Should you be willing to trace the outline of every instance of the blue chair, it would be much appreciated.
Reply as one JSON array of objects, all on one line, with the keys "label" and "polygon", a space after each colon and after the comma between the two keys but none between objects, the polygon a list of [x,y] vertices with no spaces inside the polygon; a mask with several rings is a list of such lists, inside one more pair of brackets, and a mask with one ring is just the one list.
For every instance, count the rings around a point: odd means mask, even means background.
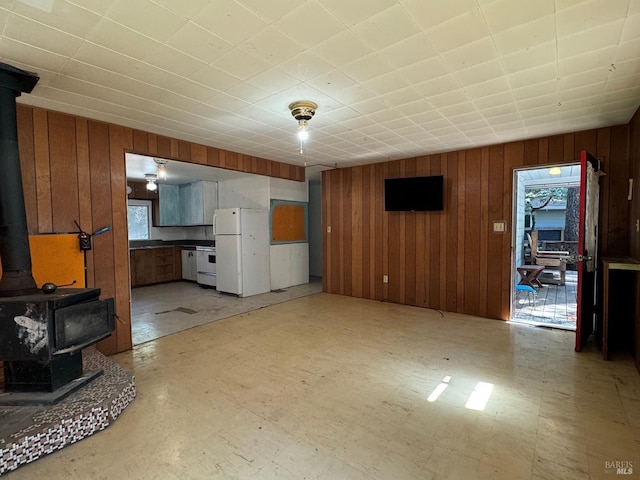
[{"label": "blue chair", "polygon": [[[515,286],[516,292],[516,300],[518,296],[518,293],[522,291],[527,292],[527,296],[529,304],[530,307],[534,305],[535,305],[535,295],[537,294],[536,290],[532,287],[528,285],[521,285],[519,284]],[[533,298],[533,303],[532,301]]]}]

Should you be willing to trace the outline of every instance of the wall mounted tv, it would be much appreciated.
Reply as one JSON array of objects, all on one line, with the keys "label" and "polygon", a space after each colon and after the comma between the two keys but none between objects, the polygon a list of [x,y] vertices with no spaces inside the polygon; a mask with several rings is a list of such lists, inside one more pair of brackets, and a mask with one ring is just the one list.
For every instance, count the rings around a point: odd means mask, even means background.
[{"label": "wall mounted tv", "polygon": [[443,210],[443,198],[444,196],[443,187],[444,182],[441,174],[436,176],[429,176],[398,178],[388,178],[384,180],[385,198],[385,211],[439,211]]}]

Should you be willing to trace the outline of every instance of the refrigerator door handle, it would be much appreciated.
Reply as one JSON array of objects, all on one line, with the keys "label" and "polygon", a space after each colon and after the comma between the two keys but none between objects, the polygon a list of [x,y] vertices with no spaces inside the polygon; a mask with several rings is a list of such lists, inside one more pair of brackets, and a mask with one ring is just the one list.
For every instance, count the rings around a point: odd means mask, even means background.
[{"label": "refrigerator door handle", "polygon": [[214,213],[213,218],[213,234],[215,237],[216,233],[216,219],[217,213]]}]

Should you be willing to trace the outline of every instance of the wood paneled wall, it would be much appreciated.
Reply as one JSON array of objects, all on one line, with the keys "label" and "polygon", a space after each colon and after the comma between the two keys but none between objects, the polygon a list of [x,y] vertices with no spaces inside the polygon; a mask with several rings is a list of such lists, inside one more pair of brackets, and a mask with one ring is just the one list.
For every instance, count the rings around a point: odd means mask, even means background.
[{"label": "wood paneled wall", "polygon": [[127,228],[125,151],[304,182],[304,167],[244,155],[119,126],[18,104],[17,114],[20,156],[29,234],[77,231],[74,219],[89,233],[110,224],[112,231],[93,238],[93,250],[86,253],[87,286],[101,288],[103,297],[115,297],[117,320],[115,334],[99,343],[99,349],[107,354],[128,350],[132,347],[130,308],[130,278]]},{"label": "wood paneled wall", "polygon": [[[498,145],[323,172],[323,287],[326,292],[412,305],[499,319],[508,319],[510,301],[513,175],[514,168],[542,165],[579,162],[580,151],[585,149],[602,159],[606,176],[601,178],[600,250],[603,255],[628,255],[628,214],[627,187],[629,168],[629,126],[625,125],[541,138]],[[445,177],[445,205],[443,212],[385,212],[383,179],[393,177],[440,174]],[[493,221],[506,221],[506,233],[492,233]],[[383,283],[383,275],[388,275],[388,283]]]},{"label": "wood paneled wall", "polygon": [[[632,257],[640,260],[640,234],[636,227],[636,223],[640,218],[640,107],[630,121],[630,178],[633,178],[633,188],[629,219],[629,236],[630,254]],[[640,355],[637,356],[640,360]]]}]

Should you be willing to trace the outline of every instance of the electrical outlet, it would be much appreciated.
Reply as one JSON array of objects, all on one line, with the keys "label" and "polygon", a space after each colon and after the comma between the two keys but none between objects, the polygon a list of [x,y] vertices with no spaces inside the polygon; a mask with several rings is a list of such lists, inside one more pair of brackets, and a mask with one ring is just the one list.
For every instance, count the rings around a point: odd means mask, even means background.
[{"label": "electrical outlet", "polygon": [[504,233],[506,230],[506,223],[503,221],[494,221],[493,224],[493,232],[496,233]]},{"label": "electrical outlet", "polygon": [[383,283],[388,283],[388,277],[389,276],[385,275],[383,277]]}]

